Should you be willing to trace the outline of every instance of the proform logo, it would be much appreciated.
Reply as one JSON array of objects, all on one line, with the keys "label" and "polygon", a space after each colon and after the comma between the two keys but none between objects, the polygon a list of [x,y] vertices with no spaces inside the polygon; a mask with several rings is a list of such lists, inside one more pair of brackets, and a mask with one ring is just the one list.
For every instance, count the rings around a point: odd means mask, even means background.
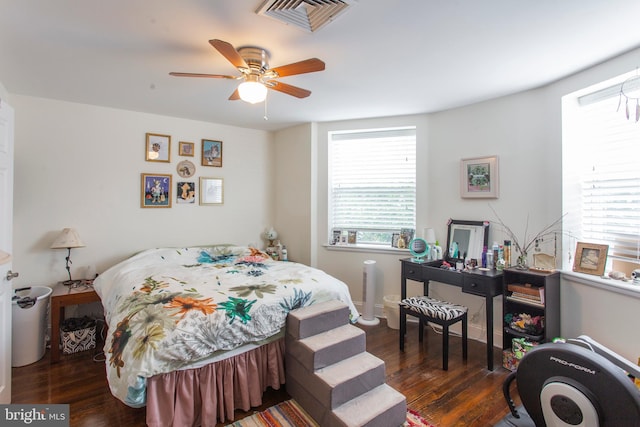
[{"label": "proform logo", "polygon": [[596,371],[574,363],[552,356],[550,356],[550,360],[552,361],[568,367],[594,375],[596,374]]}]

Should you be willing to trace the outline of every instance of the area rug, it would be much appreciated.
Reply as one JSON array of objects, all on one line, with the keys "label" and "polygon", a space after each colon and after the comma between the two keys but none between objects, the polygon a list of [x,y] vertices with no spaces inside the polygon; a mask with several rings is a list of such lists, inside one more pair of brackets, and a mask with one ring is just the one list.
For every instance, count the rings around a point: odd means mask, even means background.
[{"label": "area rug", "polygon": [[[318,427],[318,424],[292,399],[271,407],[265,410],[228,425],[227,427]],[[405,427],[434,427],[416,412],[408,409],[406,422],[404,424]]]}]

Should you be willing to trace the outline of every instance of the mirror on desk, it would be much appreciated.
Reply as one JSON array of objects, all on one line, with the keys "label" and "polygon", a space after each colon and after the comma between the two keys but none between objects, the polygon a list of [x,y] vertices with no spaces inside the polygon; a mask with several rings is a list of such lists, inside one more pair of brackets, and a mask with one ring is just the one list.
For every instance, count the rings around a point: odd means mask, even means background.
[{"label": "mirror on desk", "polygon": [[488,246],[489,222],[485,221],[450,220],[448,227],[447,244],[447,251],[444,257],[450,262],[463,261],[468,258],[475,259],[480,263],[484,246]]}]

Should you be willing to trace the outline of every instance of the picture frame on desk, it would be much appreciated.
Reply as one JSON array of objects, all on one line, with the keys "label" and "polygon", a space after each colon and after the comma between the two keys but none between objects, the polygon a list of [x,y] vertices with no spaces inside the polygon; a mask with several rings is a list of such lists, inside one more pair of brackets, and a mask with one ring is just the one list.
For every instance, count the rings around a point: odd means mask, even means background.
[{"label": "picture frame on desk", "polygon": [[576,248],[573,271],[588,274],[602,276],[604,273],[609,246],[602,244],[595,244],[582,242],[578,242]]}]

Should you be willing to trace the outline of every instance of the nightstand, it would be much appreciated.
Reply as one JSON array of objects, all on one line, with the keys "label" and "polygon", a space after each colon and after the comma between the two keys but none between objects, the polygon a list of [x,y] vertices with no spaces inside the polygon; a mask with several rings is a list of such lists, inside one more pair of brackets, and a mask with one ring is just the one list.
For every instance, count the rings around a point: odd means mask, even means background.
[{"label": "nightstand", "polygon": [[86,304],[100,301],[99,297],[93,288],[92,281],[83,281],[80,285],[66,286],[61,283],[54,285],[51,300],[51,354],[50,363],[57,363],[60,359],[60,325],[61,321],[65,316],[65,306]]}]

